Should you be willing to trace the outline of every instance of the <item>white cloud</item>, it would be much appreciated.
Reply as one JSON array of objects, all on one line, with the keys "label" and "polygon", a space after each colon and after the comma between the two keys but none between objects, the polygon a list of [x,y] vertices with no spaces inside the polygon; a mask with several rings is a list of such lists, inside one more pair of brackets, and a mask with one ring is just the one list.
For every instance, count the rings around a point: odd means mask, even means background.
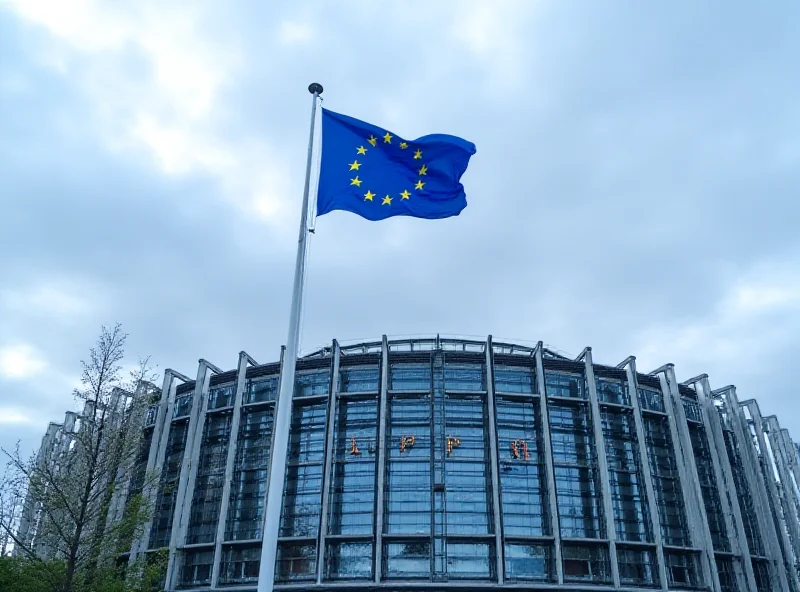
[{"label": "white cloud", "polygon": [[102,290],[99,286],[87,284],[78,285],[72,282],[51,281],[20,289],[0,291],[0,306],[5,312],[20,315],[46,316],[64,322],[76,321],[96,312],[103,306],[103,299]]},{"label": "white cloud", "polygon": [[[20,17],[44,27],[64,49],[81,54],[80,67],[63,58],[64,51],[41,50],[48,65],[65,76],[70,76],[92,102],[94,118],[93,129],[107,147],[114,151],[137,151],[144,147],[153,157],[153,161],[164,174],[173,175],[201,172],[219,179],[224,197],[265,220],[276,221],[285,201],[284,164],[280,158],[261,158],[271,147],[257,138],[245,141],[224,136],[217,131],[228,114],[219,99],[220,92],[236,78],[243,65],[234,40],[223,40],[203,28],[204,8],[196,3],[165,4],[152,0],[128,3],[107,3],[96,0],[78,0],[68,3],[61,0],[12,0],[10,5]],[[285,43],[303,43],[310,39],[313,32],[309,24],[286,20],[280,27],[279,38]],[[132,80],[121,65],[132,53],[144,57],[150,69],[143,80]]]},{"label": "white cloud", "polygon": [[43,370],[48,364],[42,359],[34,348],[26,344],[14,344],[0,348],[0,376],[12,379],[24,379],[35,375]]},{"label": "white cloud", "polygon": [[0,425],[38,424],[38,421],[18,408],[10,407],[0,407]]}]

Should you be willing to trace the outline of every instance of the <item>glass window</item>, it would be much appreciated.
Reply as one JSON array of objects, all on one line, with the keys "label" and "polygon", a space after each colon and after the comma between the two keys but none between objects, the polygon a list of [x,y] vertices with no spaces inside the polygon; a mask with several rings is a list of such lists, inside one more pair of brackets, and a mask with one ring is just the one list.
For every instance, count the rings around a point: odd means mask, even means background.
[{"label": "glass window", "polygon": [[630,400],[627,383],[619,381],[601,378],[596,378],[596,389],[599,402],[600,401],[614,404],[625,405],[630,405]]},{"label": "glass window", "polygon": [[336,580],[372,579],[373,575],[373,558],[372,543],[328,543],[326,559],[326,579]]},{"label": "glass window", "polygon": [[431,571],[431,555],[430,540],[422,540],[403,542],[396,542],[385,544],[385,574],[387,579],[398,579],[429,578]]},{"label": "glass window", "polygon": [[620,580],[621,584],[626,584],[634,586],[656,586],[659,584],[658,579],[658,567],[654,550],[627,549],[618,547],[617,552]]},{"label": "glass window", "polygon": [[173,419],[180,417],[188,416],[191,412],[193,399],[193,392],[176,398],[173,405],[173,413],[172,415]]},{"label": "glass window", "polygon": [[[446,573],[449,578],[480,579],[488,579],[493,577],[493,548],[487,543],[448,542],[446,544]],[[437,568],[437,572],[442,571]]]},{"label": "glass window", "polygon": [[[721,592],[740,592],[737,583],[736,568],[734,565],[735,558],[731,557],[727,557],[719,555],[715,555],[715,562],[720,583]],[[738,563],[738,558],[736,560]]]},{"label": "glass window", "polygon": [[429,391],[431,387],[431,369],[429,364],[407,364],[399,363],[390,365],[390,389],[401,391]]},{"label": "glass window", "polygon": [[222,553],[219,582],[222,585],[229,585],[255,583],[257,582],[260,563],[261,545],[257,546],[224,548]]},{"label": "glass window", "polygon": [[340,392],[376,392],[379,388],[380,380],[379,369],[377,365],[343,367],[340,371],[340,384],[339,388]]},{"label": "glass window", "polygon": [[330,371],[328,369],[297,373],[295,377],[295,386],[294,397],[300,397],[326,395],[329,393]]},{"label": "glass window", "polygon": [[375,398],[368,400],[353,400],[339,399],[335,421],[335,433],[329,521],[329,533],[334,534],[369,534],[373,532],[376,486],[376,467],[377,403]]},{"label": "glass window", "polygon": [[544,544],[518,544],[506,543],[505,548],[505,578],[511,580],[527,580],[547,582],[555,581],[552,555],[552,546]]},{"label": "glass window", "polygon": [[486,389],[485,372],[485,367],[481,364],[446,364],[444,368],[444,373],[445,389],[448,391],[456,391],[469,392],[482,391]]},{"label": "glass window", "polygon": [[663,541],[665,545],[686,547],[691,546],[677,464],[667,418],[662,416],[643,415],[643,419],[648,459],[653,479],[653,484]]},{"label": "glass window", "polygon": [[547,397],[566,397],[571,398],[586,399],[585,382],[582,375],[569,374],[550,371],[545,371],[545,385]]},{"label": "glass window", "polygon": [[667,571],[668,582],[670,587],[696,589],[702,588],[703,584],[700,573],[699,564],[699,559],[694,552],[672,551],[665,550],[665,560]]},{"label": "glass window", "polygon": [[146,427],[153,426],[156,422],[158,415],[159,404],[154,404],[147,408],[145,420],[144,425]]},{"label": "glass window", "polygon": [[690,424],[689,429],[696,466],[704,503],[705,510],[714,550],[718,551],[729,552],[731,548],[724,517],[720,495],[720,491],[712,461],[711,453],[704,429],[701,425]]},{"label": "glass window", "polygon": [[693,422],[703,423],[703,419],[702,412],[701,408],[698,402],[693,400],[682,397],[681,399],[682,401],[686,417],[688,421],[695,421]]},{"label": "glass window", "polygon": [[501,509],[505,535],[549,535],[548,491],[544,475],[546,470],[541,437],[541,420],[538,401],[532,400],[523,401],[498,397],[496,402],[497,430],[499,445],[499,457]]},{"label": "glass window", "polygon": [[537,392],[536,379],[534,368],[499,366],[495,366],[494,370],[495,392],[500,393],[529,394],[533,394]]},{"label": "glass window", "polygon": [[284,582],[291,581],[301,581],[314,580],[316,573],[316,544],[279,543],[276,570],[276,581]]},{"label": "glass window", "polygon": [[235,384],[229,384],[212,387],[209,391],[208,398],[207,409],[217,409],[233,405],[233,400],[235,393]]},{"label": "glass window", "polygon": [[279,383],[279,376],[270,376],[260,377],[252,379],[248,379],[245,389],[244,404],[251,403],[269,401],[273,401],[277,399]]},{"label": "glass window", "polygon": [[764,559],[757,559],[753,558],[751,562],[756,583],[757,592],[767,592],[772,589],[770,577],[770,568],[768,560]]},{"label": "glass window", "polygon": [[641,387],[638,390],[638,395],[641,408],[643,409],[661,412],[665,412],[663,395],[659,390],[651,388]]},{"label": "glass window", "polygon": [[310,537],[318,534],[320,519],[322,476],[322,468],[324,457],[326,414],[326,402],[316,404],[295,406],[292,412],[292,425],[289,440],[281,531],[281,536],[290,537],[306,536]]},{"label": "glass window", "polygon": [[209,543],[214,541],[221,502],[232,416],[228,413],[208,415],[202,437],[186,540],[186,544]]},{"label": "glass window", "polygon": [[604,546],[589,546],[566,544],[562,546],[562,554],[564,582],[585,582],[606,583],[610,582],[610,567],[608,557],[608,549]]},{"label": "glass window", "polygon": [[179,582],[178,587],[182,588],[202,586],[210,584],[211,578],[211,573],[214,557],[214,550],[207,551],[187,551],[184,555],[184,561],[180,571]]},{"label": "glass window", "polygon": [[149,545],[150,550],[168,546],[171,534],[173,517],[175,509],[178,485],[188,429],[188,420],[171,423],[168,435],[164,462],[162,466],[161,477],[157,494],[157,498],[151,530]]}]

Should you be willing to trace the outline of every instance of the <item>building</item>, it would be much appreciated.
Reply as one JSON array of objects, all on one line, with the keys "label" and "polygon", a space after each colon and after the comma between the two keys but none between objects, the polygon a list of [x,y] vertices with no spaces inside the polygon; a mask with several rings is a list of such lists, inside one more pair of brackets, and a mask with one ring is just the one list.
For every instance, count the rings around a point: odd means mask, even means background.
[{"label": "building", "polygon": [[[286,590],[540,589],[587,590],[709,590],[715,592],[797,592],[800,549],[800,474],[795,446],[775,417],[762,417],[755,400],[739,401],[733,385],[712,391],[705,374],[679,383],[672,364],[641,374],[633,356],[612,367],[594,363],[590,347],[573,360],[542,347],[435,337],[430,339],[388,340],[324,348],[298,360],[276,580]],[[257,584],[275,401],[280,379],[280,362],[261,364],[242,351],[237,368],[226,372],[201,359],[195,380],[167,369],[159,402],[146,413],[143,444],[129,492],[142,492],[154,505],[153,517],[133,546],[128,560],[159,549],[169,549],[166,590],[253,590]],[[157,473],[154,483],[145,485],[144,474]]]}]

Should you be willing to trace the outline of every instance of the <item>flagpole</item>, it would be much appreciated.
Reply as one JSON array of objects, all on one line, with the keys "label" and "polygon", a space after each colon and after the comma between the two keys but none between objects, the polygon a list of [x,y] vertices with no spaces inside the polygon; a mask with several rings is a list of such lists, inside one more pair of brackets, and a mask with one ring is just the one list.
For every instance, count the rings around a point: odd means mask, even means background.
[{"label": "flagpole", "polygon": [[285,476],[289,433],[291,422],[291,414],[300,326],[301,311],[304,285],[308,230],[307,225],[315,118],[318,99],[324,89],[319,83],[312,83],[307,89],[313,95],[306,170],[292,299],[286,352],[281,370],[280,386],[276,408],[273,444],[270,456],[264,529],[257,590],[261,592],[273,592],[275,570],[283,494],[285,485]]}]

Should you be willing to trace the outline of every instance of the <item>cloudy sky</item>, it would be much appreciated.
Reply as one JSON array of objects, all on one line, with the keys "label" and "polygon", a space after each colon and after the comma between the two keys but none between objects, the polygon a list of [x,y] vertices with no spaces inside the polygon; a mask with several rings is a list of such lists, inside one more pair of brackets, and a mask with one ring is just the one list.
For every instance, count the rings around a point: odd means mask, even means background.
[{"label": "cloudy sky", "polygon": [[800,345],[800,11],[797,3],[679,2],[444,1],[434,2],[213,2],[0,0],[0,445],[36,446],[49,421],[63,418],[84,357],[102,325],[120,321],[129,333],[128,358],[149,354],[156,363],[194,376],[200,356],[228,370],[243,348],[260,362],[275,361],[286,334],[310,108],[309,82],[323,83],[325,107],[376,123],[408,139],[434,132],[458,134],[476,143],[478,151],[463,179],[470,206],[458,217],[436,222],[400,218],[374,224],[340,211],[319,218],[311,246],[302,348],[389,335],[451,334],[545,343],[572,356],[591,344],[596,361],[613,364],[634,353],[643,372],[672,361],[681,380],[707,371],[713,388],[735,383],[741,398],[757,397],[765,414],[776,413],[800,440],[797,368]]}]

